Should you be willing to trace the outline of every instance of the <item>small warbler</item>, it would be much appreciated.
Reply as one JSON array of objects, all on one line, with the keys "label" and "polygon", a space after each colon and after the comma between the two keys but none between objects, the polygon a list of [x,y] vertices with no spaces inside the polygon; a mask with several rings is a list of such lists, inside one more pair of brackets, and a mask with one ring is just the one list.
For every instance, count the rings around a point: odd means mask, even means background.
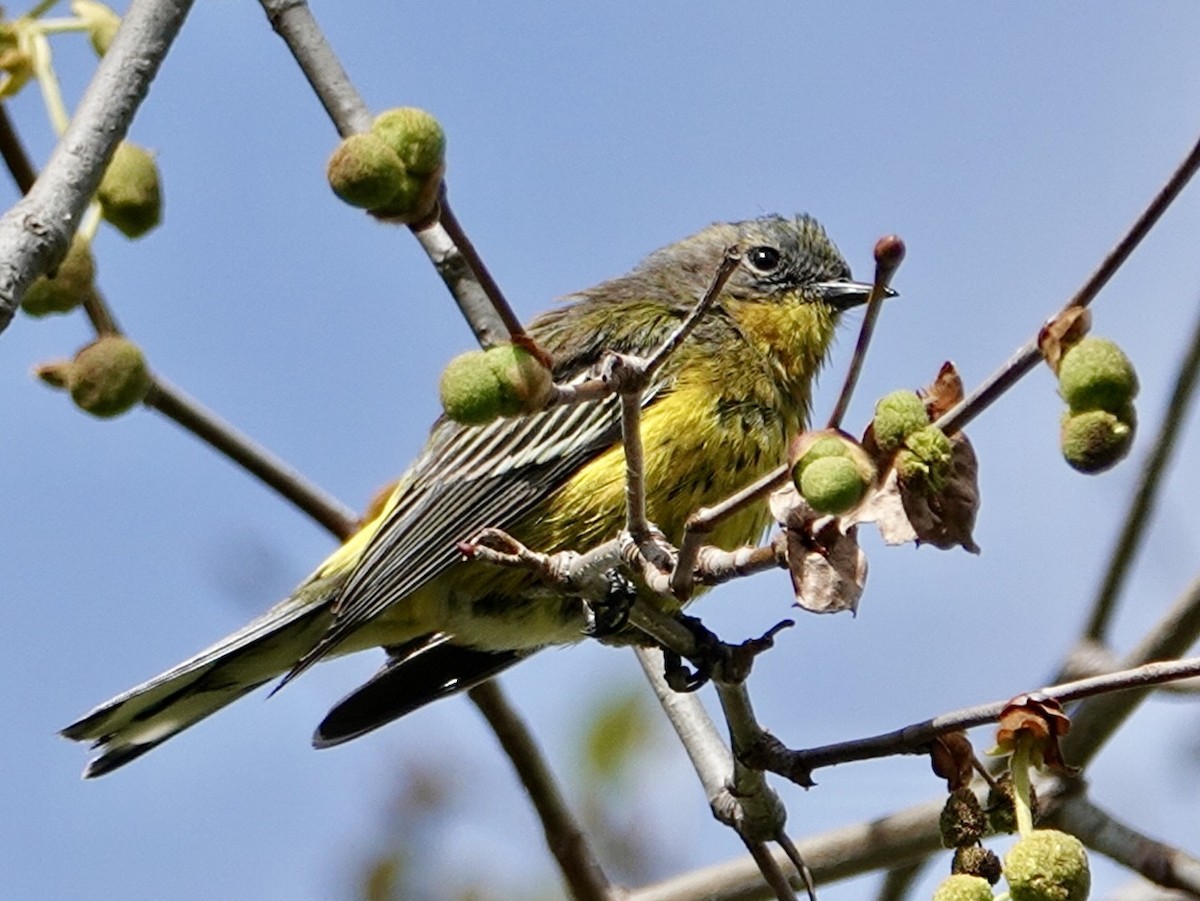
[{"label": "small warbler", "polygon": [[[625,523],[624,463],[618,400],[609,398],[473,427],[439,419],[423,451],[375,514],[288,597],[249,624],[185,662],[103,704],[62,731],[70,739],[93,742],[99,753],[83,774],[94,777],[114,770],[271,679],[296,673],[321,657],[383,646],[389,657],[380,672],[332,709],[313,737],[319,748],[359,736],[434,699],[478,684],[541,647],[581,640],[585,621],[581,600],[556,593],[527,572],[463,559],[457,545],[487,527],[500,528],[537,551],[586,550],[616,536]],[[720,223],[650,255],[633,272],[576,294],[532,322],[529,333],[552,357],[554,379],[562,384],[596,374],[605,351],[647,356],[680,324],[707,289],[729,246],[741,249],[740,262],[713,306],[653,378],[644,395],[642,431],[649,520],[677,545],[689,514],[720,499],[784,462],[789,438],[805,425],[814,376],[828,353],[839,311],[865,301],[871,287],[851,280],[848,265],[814,218],[767,216],[739,223]],[[768,511],[760,504],[720,523],[708,542],[727,549],[758,540],[768,525]]]}]

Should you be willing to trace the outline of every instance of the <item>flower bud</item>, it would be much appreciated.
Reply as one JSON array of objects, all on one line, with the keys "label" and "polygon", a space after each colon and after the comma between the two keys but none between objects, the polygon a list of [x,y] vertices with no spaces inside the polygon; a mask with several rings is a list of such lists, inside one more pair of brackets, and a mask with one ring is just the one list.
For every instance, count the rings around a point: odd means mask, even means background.
[{"label": "flower bud", "polygon": [[953,451],[949,438],[938,428],[928,425],[910,434],[904,440],[904,447],[897,456],[895,465],[899,478],[908,486],[917,490],[933,492],[939,492],[950,472]]},{"label": "flower bud", "polygon": [[515,345],[507,344],[487,349],[467,352],[453,359],[444,369],[438,386],[444,410],[449,418],[466,425],[480,425],[499,417],[534,412],[543,407],[553,388],[551,373],[534,355]]},{"label": "flower bud", "polygon": [[935,891],[932,901],[993,901],[993,896],[990,884],[984,879],[977,876],[961,874],[955,874],[944,880],[939,885]]},{"label": "flower bud", "polygon": [[874,439],[879,448],[886,453],[891,453],[900,447],[907,436],[929,424],[929,419],[924,402],[914,392],[906,390],[897,390],[887,395],[878,402],[875,409],[873,424]]},{"label": "flower bud", "polygon": [[102,57],[107,51],[121,22],[121,18],[108,6],[96,0],[72,0],[71,11],[85,23],[89,39],[97,55]]},{"label": "flower bud", "polygon": [[507,416],[536,412],[543,408],[553,391],[552,375],[545,365],[533,354],[524,348],[514,344],[505,344],[486,349],[485,354],[502,390],[501,415]]},{"label": "flower bud", "polygon": [[998,882],[1002,874],[1002,864],[994,852],[977,844],[957,848],[954,853],[951,866],[952,872],[956,874],[960,873],[980,877],[987,880],[989,884],[994,885]]},{"label": "flower bud", "polygon": [[327,176],[333,192],[347,204],[364,209],[373,209],[387,206],[393,202],[404,186],[407,178],[403,163],[392,148],[375,134],[370,132],[351,135],[341,142],[331,156],[327,164]]},{"label": "flower bud", "polygon": [[1059,365],[1058,373],[1060,394],[1073,412],[1103,410],[1116,414],[1129,406],[1138,391],[1138,380],[1132,363],[1116,343],[1110,340],[1096,337],[1086,337],[1066,351]]},{"label": "flower bud", "polygon": [[948,848],[958,848],[978,842],[984,836],[987,824],[986,817],[976,796],[970,788],[964,787],[951,792],[942,811],[939,824],[943,845]]},{"label": "flower bud", "polygon": [[810,462],[801,469],[798,487],[801,494],[813,509],[819,513],[839,515],[853,508],[862,498],[869,484],[853,461],[847,456],[826,456]]},{"label": "flower bud", "polygon": [[151,376],[142,353],[138,346],[124,337],[107,335],[97,339],[77,352],[67,372],[67,386],[76,405],[99,418],[115,417],[141,402],[148,392],[151,384]]},{"label": "flower bud", "polygon": [[1004,857],[1004,873],[1013,901],[1086,901],[1090,888],[1090,872],[1086,852],[1081,842],[1073,836],[1056,830],[1034,830],[1017,842]]},{"label": "flower bud", "polygon": [[117,147],[96,194],[104,218],[129,238],[138,238],[158,225],[161,219],[162,205],[159,174],[152,154],[140,146],[123,140]]},{"label": "flower bud", "polygon": [[426,111],[415,107],[401,107],[385,111],[376,117],[372,125],[372,131],[394,150],[409,173],[424,179],[435,174],[443,166],[446,140],[444,132],[435,117]]},{"label": "flower bud", "polygon": [[1104,410],[1097,409],[1073,414],[1069,412],[1064,414],[1060,432],[1060,444],[1063,455],[1069,465],[1078,471],[1089,474],[1100,473],[1112,467],[1129,453],[1135,433],[1133,407],[1128,407],[1120,417]]},{"label": "flower bud", "polygon": [[21,303],[21,307],[27,314],[36,317],[69,312],[91,297],[94,292],[95,265],[89,242],[77,234],[64,258],[53,275],[40,275],[28,289]]}]

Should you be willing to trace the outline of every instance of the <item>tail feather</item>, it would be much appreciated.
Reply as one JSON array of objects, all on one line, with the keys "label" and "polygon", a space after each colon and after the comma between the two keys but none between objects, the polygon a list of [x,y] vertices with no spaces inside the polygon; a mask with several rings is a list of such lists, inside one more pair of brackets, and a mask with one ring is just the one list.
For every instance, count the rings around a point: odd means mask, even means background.
[{"label": "tail feather", "polygon": [[244,627],[175,667],[107,701],[61,731],[62,736],[77,741],[90,741],[99,754],[84,770],[84,778],[102,775],[122,766],[289,669],[327,627],[330,619],[328,599],[315,599],[308,593],[286,600]]},{"label": "tail feather", "polygon": [[327,748],[361,736],[442,697],[471,688],[491,678],[528,655],[531,651],[486,651],[455,645],[452,637],[439,633],[418,639],[392,651],[391,659],[365,683],[346,696],[333,707],[318,727],[313,738],[314,748]]}]

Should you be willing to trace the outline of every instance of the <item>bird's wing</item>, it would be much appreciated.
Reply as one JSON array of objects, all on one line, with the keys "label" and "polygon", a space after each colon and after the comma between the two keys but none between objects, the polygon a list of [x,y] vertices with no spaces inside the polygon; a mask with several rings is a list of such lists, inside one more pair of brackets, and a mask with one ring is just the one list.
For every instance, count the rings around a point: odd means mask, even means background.
[{"label": "bird's wing", "polygon": [[[528,417],[499,420],[481,427],[466,427],[444,420],[439,422],[390,509],[345,584],[335,605],[335,621],[321,640],[284,678],[287,682],[322,657],[353,632],[448,569],[461,558],[458,545],[486,527],[509,529],[561,486],[583,466],[620,440],[619,399],[612,395],[602,400],[554,408]],[[649,405],[667,389],[670,380],[659,378],[646,389],[642,405]]]}]

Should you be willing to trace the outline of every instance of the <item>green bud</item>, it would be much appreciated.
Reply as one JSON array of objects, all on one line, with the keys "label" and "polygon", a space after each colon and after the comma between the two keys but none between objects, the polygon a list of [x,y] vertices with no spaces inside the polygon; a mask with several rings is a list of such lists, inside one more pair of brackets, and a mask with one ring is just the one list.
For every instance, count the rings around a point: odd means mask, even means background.
[{"label": "green bud", "polygon": [[433,211],[441,181],[430,179],[424,179],[405,172],[399,183],[397,193],[389,203],[383,206],[371,208],[371,214],[384,220],[406,223],[414,223],[426,218]]},{"label": "green bud", "polygon": [[904,447],[897,455],[895,465],[900,479],[909,487],[924,491],[936,492],[941,490],[950,471],[952,460],[952,446],[948,438],[939,428],[929,425],[917,430],[905,438]]},{"label": "green bud", "polygon": [[501,389],[501,415],[507,416],[536,412],[543,407],[553,390],[553,381],[551,373],[536,356],[524,348],[514,344],[505,344],[486,349],[485,356],[496,377]]},{"label": "green bud", "polygon": [[1138,392],[1138,380],[1132,363],[1116,343],[1107,339],[1088,336],[1066,351],[1059,365],[1058,373],[1060,394],[1073,412],[1103,410],[1116,414],[1127,408]]},{"label": "green bud", "polygon": [[983,878],[991,885],[995,885],[1002,876],[1002,864],[994,852],[978,844],[974,844],[956,848],[951,865],[952,873],[976,876]]},{"label": "green bud", "polygon": [[1013,901],[1084,901],[1088,896],[1090,888],[1090,874],[1086,852],[1081,842],[1073,836],[1056,830],[1034,830],[1017,842],[1004,857],[1004,872]]},{"label": "green bud", "polygon": [[422,178],[427,178],[439,172],[443,164],[446,140],[444,132],[435,117],[426,111],[415,107],[402,107],[388,110],[378,115],[372,125],[372,132],[384,140],[396,153],[409,173]]},{"label": "green bud", "polygon": [[20,306],[27,314],[36,317],[69,312],[91,297],[94,291],[95,264],[89,241],[76,235],[67,253],[53,276],[47,275],[40,276],[28,289]]},{"label": "green bud", "polygon": [[1063,455],[1069,465],[1078,471],[1089,474],[1100,473],[1112,467],[1127,455],[1131,447],[1135,432],[1132,408],[1127,408],[1120,417],[1104,410],[1094,410],[1072,414],[1068,411],[1063,418],[1060,433],[1060,444]]},{"label": "green bud", "polygon": [[142,353],[136,344],[123,337],[108,335],[99,338],[79,351],[70,366],[67,380],[72,399],[82,409],[98,417],[109,418],[123,413],[144,399],[151,385],[151,376]]},{"label": "green bud", "polygon": [[464,425],[482,425],[497,418],[501,415],[501,391],[498,378],[487,361],[485,350],[470,351],[452,359],[443,371],[439,381],[439,392],[444,411],[449,418]]},{"label": "green bud", "polygon": [[102,57],[107,51],[121,22],[121,18],[108,6],[96,0],[75,0],[71,4],[71,11],[86,24],[89,39],[96,53]]},{"label": "green bud", "polygon": [[873,429],[875,441],[879,448],[886,453],[891,453],[900,447],[907,436],[929,424],[929,419],[924,402],[914,392],[906,390],[897,390],[887,395],[877,403],[873,421]]},{"label": "green bud", "polygon": [[96,194],[104,218],[129,238],[138,238],[161,222],[162,206],[159,174],[153,156],[143,147],[123,140],[117,147]]},{"label": "green bud", "polygon": [[439,391],[444,410],[449,418],[466,425],[480,425],[499,417],[531,412],[541,409],[552,390],[551,374],[534,355],[522,348],[510,344],[465,353],[452,360],[443,371],[439,384]]},{"label": "green bud", "polygon": [[387,206],[395,201],[405,186],[407,177],[403,164],[392,148],[376,135],[370,132],[350,135],[338,145],[327,163],[327,176],[333,192],[347,204],[363,209],[374,209]]},{"label": "green bud", "polygon": [[819,513],[839,515],[853,508],[862,498],[868,486],[869,480],[864,478],[853,460],[846,456],[827,456],[812,461],[800,468],[799,491],[812,508]]},{"label": "green bud", "polygon": [[990,884],[986,880],[976,876],[960,874],[955,874],[944,880],[935,891],[932,901],[993,901],[993,896]]},{"label": "green bud", "polygon": [[968,788],[961,788],[953,791],[949,796],[940,816],[940,829],[943,845],[948,848],[958,848],[976,843],[984,836],[987,824],[986,817],[973,791]]}]

